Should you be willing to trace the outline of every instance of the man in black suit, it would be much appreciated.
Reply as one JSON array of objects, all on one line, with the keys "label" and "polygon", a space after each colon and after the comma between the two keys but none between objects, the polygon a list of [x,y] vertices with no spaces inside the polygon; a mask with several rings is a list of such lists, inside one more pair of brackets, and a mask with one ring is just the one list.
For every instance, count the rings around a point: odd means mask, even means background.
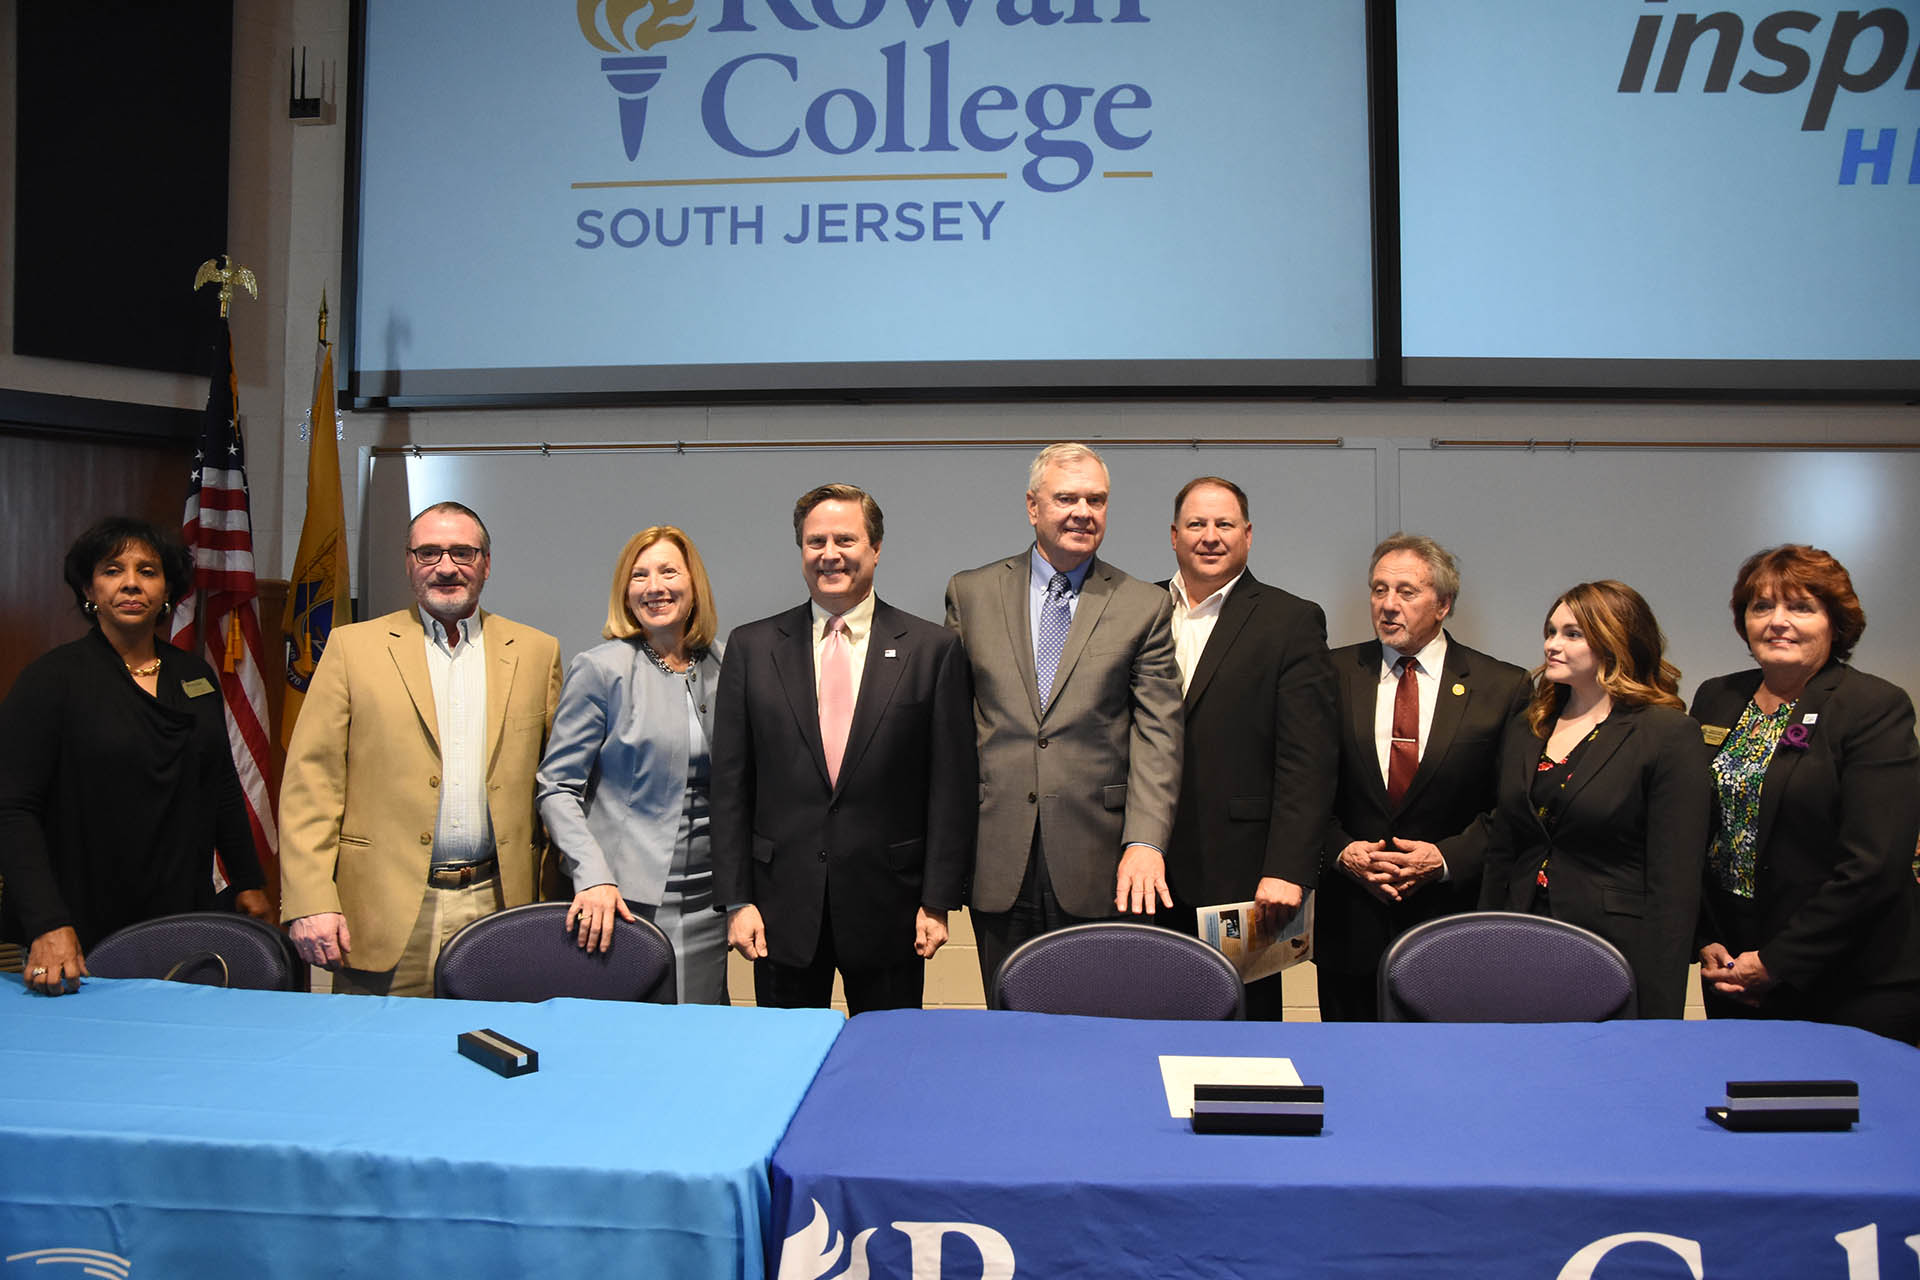
[{"label": "man in black suit", "polygon": [[1377,979],[1380,960],[1393,939],[1416,923],[1475,908],[1485,853],[1487,814],[1494,807],[1502,733],[1507,721],[1524,709],[1532,687],[1525,671],[1454,642],[1441,627],[1457,597],[1459,578],[1453,557],[1431,538],[1397,533],[1375,548],[1370,573],[1371,617],[1377,640],[1333,651],[1339,747],[1339,775],[1316,908],[1314,955],[1322,1020],[1378,1020]]},{"label": "man in black suit", "polygon": [[[1317,880],[1322,840],[1331,813],[1337,754],[1332,671],[1328,661],[1323,610],[1314,603],[1257,580],[1246,568],[1252,534],[1247,496],[1232,480],[1209,476],[1192,480],[1176,495],[1171,540],[1179,571],[1166,585],[1172,599],[1176,656],[1184,692],[1186,735],[1181,787],[1166,870],[1176,905],[1168,924],[1191,933],[1197,908],[1253,900],[1265,928],[1276,931],[1292,918]],[[1247,987],[1249,1018],[1281,1020],[1281,978],[1277,974]]]},{"label": "man in black suit", "polygon": [[711,830],[716,900],[729,910],[728,943],[755,964],[756,1001],[767,1007],[827,1007],[838,967],[850,1013],[921,1005],[925,961],[947,940],[947,912],[962,904],[973,851],[978,790],[969,666],[960,642],[945,628],[890,607],[872,592],[885,527],[879,505],[861,489],[836,483],[811,490],[795,504],[794,525],[811,602],[735,629],[728,640],[715,706]]}]

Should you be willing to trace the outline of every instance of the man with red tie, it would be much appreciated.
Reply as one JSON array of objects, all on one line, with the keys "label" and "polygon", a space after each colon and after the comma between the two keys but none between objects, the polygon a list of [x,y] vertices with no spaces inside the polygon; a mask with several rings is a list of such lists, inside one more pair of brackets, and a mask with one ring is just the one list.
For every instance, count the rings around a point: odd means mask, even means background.
[{"label": "man with red tie", "polygon": [[1325,1021],[1376,1021],[1378,966],[1392,939],[1419,922],[1475,907],[1486,841],[1484,814],[1494,807],[1500,741],[1507,721],[1524,708],[1532,687],[1525,671],[1454,642],[1442,627],[1457,597],[1460,579],[1452,555],[1428,537],[1396,533],[1374,549],[1369,577],[1374,640],[1332,652],[1340,749],[1339,773],[1316,906],[1314,955],[1320,1014]]},{"label": "man with red tie", "polygon": [[962,905],[973,855],[978,788],[969,665],[958,639],[944,627],[897,610],[874,595],[873,582],[884,534],[882,510],[870,495],[849,484],[810,489],[795,505],[794,526],[810,602],[733,630],[728,640],[715,704],[710,825],[717,901],[729,912],[728,944],[754,962],[756,1002],[765,1007],[827,1007],[838,969],[850,1013],[921,1005],[926,960],[946,942],[948,910]]}]

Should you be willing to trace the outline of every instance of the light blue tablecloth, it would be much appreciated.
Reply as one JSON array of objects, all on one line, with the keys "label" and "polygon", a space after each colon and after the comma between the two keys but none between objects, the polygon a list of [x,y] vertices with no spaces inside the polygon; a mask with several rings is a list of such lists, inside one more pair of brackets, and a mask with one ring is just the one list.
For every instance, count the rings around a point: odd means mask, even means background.
[{"label": "light blue tablecloth", "polygon": [[[149,981],[89,980],[79,994],[50,999],[28,995],[14,978],[0,983],[0,1279],[79,1270],[35,1265],[37,1251],[87,1249],[122,1258],[131,1277],[447,1276],[619,1275],[761,1277],[769,1156],[844,1021],[838,1013],[563,1001],[526,1005],[231,991]],[[486,1026],[539,1051],[538,1073],[504,1079],[457,1054],[457,1033]]]}]

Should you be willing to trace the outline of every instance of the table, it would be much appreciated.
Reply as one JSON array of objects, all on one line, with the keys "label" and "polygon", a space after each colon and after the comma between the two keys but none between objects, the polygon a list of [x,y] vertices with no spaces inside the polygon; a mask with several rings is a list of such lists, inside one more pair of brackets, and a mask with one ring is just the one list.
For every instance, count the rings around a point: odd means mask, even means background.
[{"label": "table", "polygon": [[[1168,1023],[959,1011],[916,1011],[855,1017],[834,1046],[774,1156],[771,1249],[780,1280],[836,1275],[858,1253],[874,1275],[953,1280],[1017,1277],[1308,1277],[1657,1280],[1816,1277],[1822,1280],[1914,1280],[1919,1265],[1920,1205],[1920,1052],[1857,1030],[1795,1023],[1679,1022],[1531,1025]],[[1170,1116],[1156,1059],[1160,1053],[1290,1057],[1305,1082],[1326,1087],[1326,1131],[1318,1137],[1196,1135]],[[1860,1083],[1862,1120],[1851,1133],[1735,1134],[1711,1124],[1702,1109],[1723,1101],[1728,1079],[1851,1078]]]},{"label": "table", "polygon": [[[503,1277],[599,1275],[754,1278],[763,1274],[768,1157],[844,1020],[836,1013],[556,1000],[534,1005],[251,992],[148,981],[89,980],[79,993],[52,999],[26,994],[16,977],[0,984],[0,1277],[79,1273],[9,1255],[83,1248],[118,1256],[132,1277],[389,1276]],[[488,1026],[539,1051],[539,1072],[507,1080],[456,1054],[457,1033]]]}]

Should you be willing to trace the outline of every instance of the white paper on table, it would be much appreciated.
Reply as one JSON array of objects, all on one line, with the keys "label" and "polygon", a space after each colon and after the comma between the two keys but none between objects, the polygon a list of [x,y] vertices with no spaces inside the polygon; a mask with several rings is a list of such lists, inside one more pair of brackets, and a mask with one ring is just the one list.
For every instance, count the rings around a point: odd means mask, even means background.
[{"label": "white paper on table", "polygon": [[1195,1083],[1298,1086],[1303,1083],[1289,1058],[1160,1055],[1158,1059],[1170,1114],[1173,1118],[1185,1120],[1191,1116]]},{"label": "white paper on table", "polygon": [[1314,894],[1309,891],[1301,908],[1277,934],[1261,934],[1257,928],[1258,916],[1251,901],[1197,908],[1196,937],[1226,955],[1240,973],[1243,982],[1250,983],[1279,972],[1311,956],[1311,929],[1314,910]]}]

